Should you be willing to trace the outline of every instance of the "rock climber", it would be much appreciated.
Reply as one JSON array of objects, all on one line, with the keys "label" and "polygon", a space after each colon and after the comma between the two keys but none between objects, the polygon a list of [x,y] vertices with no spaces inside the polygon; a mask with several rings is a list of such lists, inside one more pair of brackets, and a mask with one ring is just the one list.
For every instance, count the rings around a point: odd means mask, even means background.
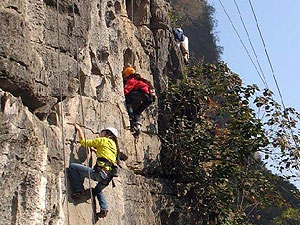
[{"label": "rock climber", "polygon": [[127,66],[123,72],[123,76],[125,81],[124,94],[125,92],[126,104],[130,120],[130,127],[131,131],[138,135],[140,133],[141,125],[141,115],[144,110],[148,107],[155,101],[155,96],[151,93],[154,89],[151,83],[147,80],[141,77],[141,75],[136,73],[135,69],[131,66]]},{"label": "rock climber", "polygon": [[188,64],[189,60],[189,49],[188,45],[189,43],[188,38],[185,34],[184,36],[183,29],[181,28],[174,28],[173,31],[174,37],[177,44],[177,45],[181,51],[182,52],[185,64]]},{"label": "rock climber", "polygon": [[91,151],[95,153],[97,157],[97,160],[94,168],[87,167],[83,165],[75,163],[71,163],[69,167],[68,174],[70,179],[70,183],[73,193],[72,191],[71,197],[74,199],[78,199],[83,196],[89,194],[89,190],[85,190],[83,184],[84,178],[88,178],[90,173],[90,178],[98,183],[92,192],[94,196],[96,196],[99,202],[100,208],[101,209],[99,213],[96,213],[96,219],[106,217],[108,210],[108,205],[104,194],[102,190],[109,184],[112,179],[114,175],[114,169],[116,166],[117,160],[117,156],[119,151],[117,139],[118,135],[118,130],[113,127],[108,127],[102,130],[98,138],[90,139],[85,140],[82,130],[78,124],[74,124],[74,126],[79,135],[81,146],[86,147],[84,146],[90,147]]}]

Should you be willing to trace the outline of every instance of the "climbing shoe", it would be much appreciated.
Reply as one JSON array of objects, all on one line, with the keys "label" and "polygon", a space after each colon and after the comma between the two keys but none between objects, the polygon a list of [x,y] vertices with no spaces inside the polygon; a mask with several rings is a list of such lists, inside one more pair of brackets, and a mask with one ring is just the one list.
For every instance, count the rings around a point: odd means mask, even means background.
[{"label": "climbing shoe", "polygon": [[97,219],[101,218],[105,218],[107,216],[108,212],[108,210],[106,209],[100,209],[102,210],[98,213],[96,213],[96,215]]},{"label": "climbing shoe", "polygon": [[135,123],[139,123],[140,125],[141,121],[141,116],[139,115],[134,115],[133,120],[134,125]]}]

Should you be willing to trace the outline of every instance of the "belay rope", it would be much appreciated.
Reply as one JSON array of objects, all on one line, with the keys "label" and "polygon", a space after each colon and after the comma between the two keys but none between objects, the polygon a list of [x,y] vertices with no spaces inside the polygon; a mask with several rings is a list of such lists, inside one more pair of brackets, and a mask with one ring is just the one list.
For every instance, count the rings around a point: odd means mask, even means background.
[{"label": "belay rope", "polygon": [[[61,131],[61,135],[63,152],[63,156],[64,176],[64,180],[66,192],[66,199],[69,195],[68,194],[68,183],[66,166],[66,162],[65,143],[64,124],[64,119],[63,96],[62,77],[62,75],[60,69],[61,65],[60,54],[60,42],[59,15],[59,0],[57,0],[56,10],[57,12],[57,31],[58,51],[58,56],[57,54],[58,60],[58,68],[59,80],[60,100],[60,113]],[[69,210],[69,208],[68,201],[66,201],[67,213],[67,221],[68,225],[70,225]]]},{"label": "belay rope", "polygon": [[[131,18],[132,26],[134,26],[134,12],[133,7],[134,9],[134,5],[133,1],[135,0],[131,0]],[[131,54],[131,64],[133,68],[134,65],[134,53],[132,49]],[[132,46],[135,46],[133,45],[134,37],[134,29],[132,29]]]},{"label": "belay rope", "polygon": [[[75,34],[75,39],[76,57],[76,71],[79,82],[79,84],[81,84],[81,80],[79,71],[78,54],[79,56],[78,49],[78,44],[77,39],[76,32],[74,32]],[[82,89],[81,85],[79,85],[80,99],[81,112],[82,122],[83,127],[85,127],[84,110],[83,111]],[[76,30],[76,24],[75,5],[74,0],[72,0],[72,9],[73,19],[74,31],[77,31]],[[91,198],[93,198],[93,196],[91,184],[91,177],[90,170],[88,170],[88,178],[90,194]],[[92,224],[95,225],[94,205],[95,204],[93,200],[91,200],[92,204],[91,203],[92,211]],[[85,148],[86,154],[88,157],[89,153],[89,150],[87,146],[85,128],[83,129],[83,133],[85,141]],[[89,167],[89,159],[87,156],[87,159],[86,166]]]}]

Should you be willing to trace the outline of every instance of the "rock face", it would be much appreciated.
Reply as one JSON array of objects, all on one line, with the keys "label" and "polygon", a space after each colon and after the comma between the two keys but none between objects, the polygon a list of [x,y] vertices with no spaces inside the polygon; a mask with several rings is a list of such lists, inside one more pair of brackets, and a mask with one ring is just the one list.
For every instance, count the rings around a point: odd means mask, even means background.
[{"label": "rock face", "polygon": [[113,189],[111,185],[105,189],[110,208],[108,216],[97,223],[111,225],[187,224],[174,209],[178,202],[173,186],[166,180],[151,177],[147,171],[159,164],[160,141],[157,135],[158,129],[157,121],[158,115],[157,103],[144,113],[143,130],[138,141],[135,141],[129,130],[129,120],[124,103],[122,72],[124,65],[132,63],[140,74],[155,83],[157,97],[166,87],[168,79],[180,79],[182,72],[182,57],[173,40],[168,14],[169,6],[165,0],[90,0],[86,1],[72,0],[59,1],[51,0],[5,0],[0,3],[0,96],[1,101],[0,122],[0,187],[2,191],[0,198],[0,224],[92,224],[92,213],[91,200],[75,201],[70,198],[70,188],[63,172],[70,162],[86,163],[85,151],[76,143],[75,129],[69,123],[78,123],[85,126],[86,137],[93,138],[106,126],[115,126],[120,132],[120,147],[128,155],[128,161],[122,162],[123,168],[122,173],[115,181],[117,186]]}]

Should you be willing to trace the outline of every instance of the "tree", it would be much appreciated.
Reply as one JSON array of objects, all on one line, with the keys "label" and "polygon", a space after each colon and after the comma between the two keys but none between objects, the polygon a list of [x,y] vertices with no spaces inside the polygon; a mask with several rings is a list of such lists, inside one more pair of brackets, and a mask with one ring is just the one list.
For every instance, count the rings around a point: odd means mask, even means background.
[{"label": "tree", "polygon": [[300,223],[300,211],[299,209],[289,208],[282,213],[280,217],[274,218],[271,223],[271,225],[299,225]]},{"label": "tree", "polygon": [[[244,224],[251,219],[257,210],[266,207],[271,204],[288,204],[276,189],[270,178],[266,176],[262,169],[261,161],[253,157],[258,151],[270,152],[272,148],[283,141],[282,133],[288,133],[288,126],[291,126],[285,118],[284,125],[280,124],[287,115],[281,113],[280,108],[271,96],[271,92],[265,91],[263,96],[253,97],[260,90],[254,85],[242,86],[242,82],[238,75],[231,72],[224,63],[216,64],[201,64],[193,67],[189,72],[188,79],[182,83],[170,85],[169,89],[164,94],[162,100],[164,106],[162,110],[164,132],[162,136],[163,147],[161,153],[161,158],[164,175],[176,181],[178,189],[178,195],[182,197],[186,203],[185,208],[193,208],[193,213],[198,215],[205,221],[214,221],[218,224],[226,223],[233,218],[237,224]],[[274,110],[275,114],[266,115],[266,122],[257,117],[254,111],[250,106],[250,102],[254,102],[260,109],[270,111]],[[284,128],[281,133],[268,132],[266,126],[275,124]],[[290,153],[296,149],[287,144],[282,148]]]}]

